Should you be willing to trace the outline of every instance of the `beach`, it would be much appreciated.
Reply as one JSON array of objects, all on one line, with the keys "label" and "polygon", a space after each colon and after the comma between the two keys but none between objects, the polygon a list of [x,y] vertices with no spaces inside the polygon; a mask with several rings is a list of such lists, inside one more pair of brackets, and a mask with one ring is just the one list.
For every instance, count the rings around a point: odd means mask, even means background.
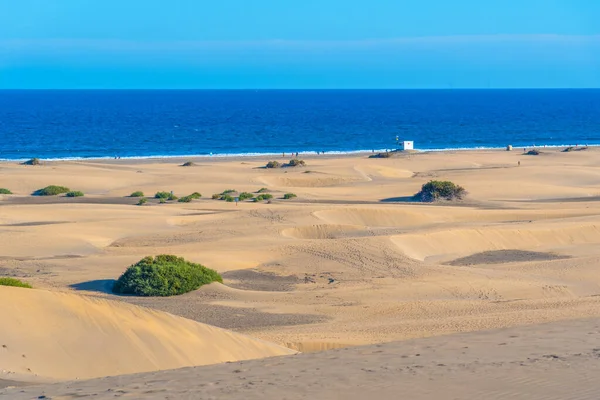
[{"label": "beach", "polygon": [[[394,153],[388,158],[370,158],[371,153],[340,155],[300,155],[306,166],[265,169],[267,161],[289,162],[288,156],[47,161],[36,167],[8,161],[0,163],[0,187],[10,189],[13,195],[0,195],[0,274],[29,282],[35,289],[0,288],[0,296],[26,299],[29,306],[4,312],[19,313],[20,322],[1,329],[0,340],[12,357],[0,357],[0,383],[48,383],[112,376],[122,377],[45,387],[50,395],[67,397],[70,389],[105,395],[107,387],[123,387],[125,392],[142,397],[135,387],[151,381],[176,396],[225,396],[224,383],[255,381],[255,387],[238,390],[228,398],[257,398],[263,388],[273,398],[281,398],[282,383],[289,381],[289,399],[313,394],[322,385],[323,397],[364,398],[370,390],[390,399],[403,382],[415,381],[404,388],[410,398],[435,398],[447,388],[460,397],[466,386],[490,398],[506,398],[493,382],[531,387],[531,398],[563,398],[550,383],[564,377],[566,387],[590,383],[590,371],[597,371],[597,338],[600,313],[600,248],[600,148],[589,147],[563,153],[563,148],[538,148],[540,155],[523,155],[523,149]],[[63,367],[87,355],[86,344],[76,341],[79,356],[66,349],[44,358],[31,335],[19,338],[27,318],[38,320],[46,311],[44,304],[57,301],[55,296],[68,296],[69,310],[79,310],[81,302],[102,303],[101,313],[79,315],[75,330],[85,336],[97,325],[104,331],[124,320],[132,329],[112,330],[105,337],[118,343],[124,355],[160,344],[163,359],[145,358],[145,368],[113,368],[114,359],[89,349],[88,357],[107,363],[75,372]],[[127,268],[145,256],[171,253],[216,270],[223,276],[223,283],[213,283],[179,297],[117,296],[111,292],[112,284]],[[225,329],[227,334],[244,336],[228,358],[167,357],[174,343],[151,337],[170,324],[203,333],[206,326]],[[412,197],[429,180],[448,180],[460,185],[469,193],[462,201],[418,203]],[[274,197],[269,201],[226,202],[210,198],[228,189],[255,194],[264,187]],[[32,196],[33,192],[48,185],[60,185],[85,193],[84,197]],[[203,196],[188,203],[171,201],[161,204],[153,195],[161,190],[182,197],[198,191]],[[0,390],[7,399],[39,395],[39,387]],[[52,311],[66,328],[74,319],[57,305]],[[149,201],[140,207],[130,193],[143,191]],[[203,364],[221,364],[194,369],[151,372]],[[591,399],[600,388],[589,386],[587,394],[572,398]],[[430,392],[418,392],[431,378],[438,382]],[[183,393],[175,391],[192,380],[199,386]],[[315,382],[319,376],[325,376],[337,391]],[[248,354],[245,340],[264,343]],[[213,377],[199,382],[193,377],[211,372]],[[181,335],[180,346],[198,346]],[[32,297],[47,295],[56,300],[35,301]],[[374,386],[353,384],[369,377]],[[157,391],[142,396],[161,398],[165,393]],[[524,363],[520,378],[513,368]],[[57,332],[56,345],[66,346]],[[397,380],[391,371],[404,371]],[[417,353],[430,358],[414,360]],[[136,323],[148,331],[140,334]],[[549,346],[545,353],[535,346]],[[453,387],[458,378],[465,385]]]}]

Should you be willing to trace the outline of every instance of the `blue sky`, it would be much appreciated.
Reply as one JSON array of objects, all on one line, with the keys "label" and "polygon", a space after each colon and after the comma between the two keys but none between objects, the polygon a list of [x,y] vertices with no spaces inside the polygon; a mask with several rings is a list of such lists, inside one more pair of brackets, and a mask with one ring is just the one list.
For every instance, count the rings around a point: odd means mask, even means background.
[{"label": "blue sky", "polygon": [[0,88],[415,88],[600,87],[600,1],[596,0],[369,0],[218,0],[0,0]]}]

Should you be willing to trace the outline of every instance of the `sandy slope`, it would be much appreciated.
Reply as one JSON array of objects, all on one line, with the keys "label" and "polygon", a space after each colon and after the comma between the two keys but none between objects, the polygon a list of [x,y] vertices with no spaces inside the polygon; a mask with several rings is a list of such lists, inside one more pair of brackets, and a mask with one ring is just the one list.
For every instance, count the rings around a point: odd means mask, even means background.
[{"label": "sandy slope", "polygon": [[289,354],[290,350],[238,334],[164,313],[101,299],[94,299],[66,293],[55,293],[43,290],[0,287],[0,314],[3,322],[0,331],[0,368],[3,378],[30,381],[41,379],[79,379],[167,369]]},{"label": "sandy slope", "polygon": [[285,357],[109,378],[32,387],[0,390],[0,398],[14,399],[49,398],[66,400],[90,396],[95,399],[112,399],[117,397],[153,399],[228,399],[232,400],[273,399],[341,399],[360,400],[369,398],[387,400],[406,398],[418,400],[461,399],[594,400],[600,398],[600,382],[597,378],[600,371],[600,323],[598,319],[592,319],[432,338]]},{"label": "sandy slope", "polygon": [[[268,159],[196,159],[196,167],[182,168],[179,160],[111,160],[51,163],[36,168],[0,162],[0,184],[17,194],[0,198],[0,275],[18,276],[40,288],[80,293],[149,307],[306,351],[382,342],[600,316],[600,228],[600,148],[571,153],[549,150],[534,158],[516,152],[482,151],[414,154],[388,159],[370,159],[364,156],[332,157],[306,157],[306,168],[261,169]],[[166,299],[117,297],[105,291],[124,269],[144,256],[162,253],[176,254],[223,272],[224,285],[211,285],[189,294]],[[429,179],[448,179],[464,186],[470,194],[461,204],[420,205],[406,202]],[[200,191],[205,197],[190,203],[158,204],[153,200],[141,208],[127,195],[138,189],[151,196],[158,190],[174,191],[178,196]],[[266,186],[275,197],[272,203],[227,203],[210,199],[211,195],[227,189],[254,191]],[[36,198],[28,194],[48,184],[61,184],[86,192],[84,199]],[[299,195],[295,200],[280,199],[287,191]],[[455,259],[469,259],[465,265]]]}]

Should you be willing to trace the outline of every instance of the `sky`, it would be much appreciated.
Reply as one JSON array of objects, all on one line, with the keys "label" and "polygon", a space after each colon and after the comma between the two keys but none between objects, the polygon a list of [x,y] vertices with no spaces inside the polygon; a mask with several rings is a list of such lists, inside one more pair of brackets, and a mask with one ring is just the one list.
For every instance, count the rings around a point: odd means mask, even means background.
[{"label": "sky", "polygon": [[111,89],[333,89],[367,88],[376,89],[419,88],[600,88],[600,0],[216,0],[0,0],[0,89],[69,89],[88,88]]}]

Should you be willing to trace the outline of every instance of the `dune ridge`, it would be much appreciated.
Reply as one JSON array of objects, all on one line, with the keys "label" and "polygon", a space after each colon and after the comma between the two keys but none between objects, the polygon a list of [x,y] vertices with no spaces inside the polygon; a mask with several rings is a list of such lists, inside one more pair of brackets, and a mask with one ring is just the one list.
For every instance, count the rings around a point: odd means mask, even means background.
[{"label": "dune ridge", "polygon": [[295,352],[273,344],[162,312],[108,300],[42,290],[0,287],[0,314],[2,318],[2,328],[0,332],[0,370],[5,371],[2,378],[28,381],[85,379],[110,375],[117,375],[160,370],[290,354]]}]

